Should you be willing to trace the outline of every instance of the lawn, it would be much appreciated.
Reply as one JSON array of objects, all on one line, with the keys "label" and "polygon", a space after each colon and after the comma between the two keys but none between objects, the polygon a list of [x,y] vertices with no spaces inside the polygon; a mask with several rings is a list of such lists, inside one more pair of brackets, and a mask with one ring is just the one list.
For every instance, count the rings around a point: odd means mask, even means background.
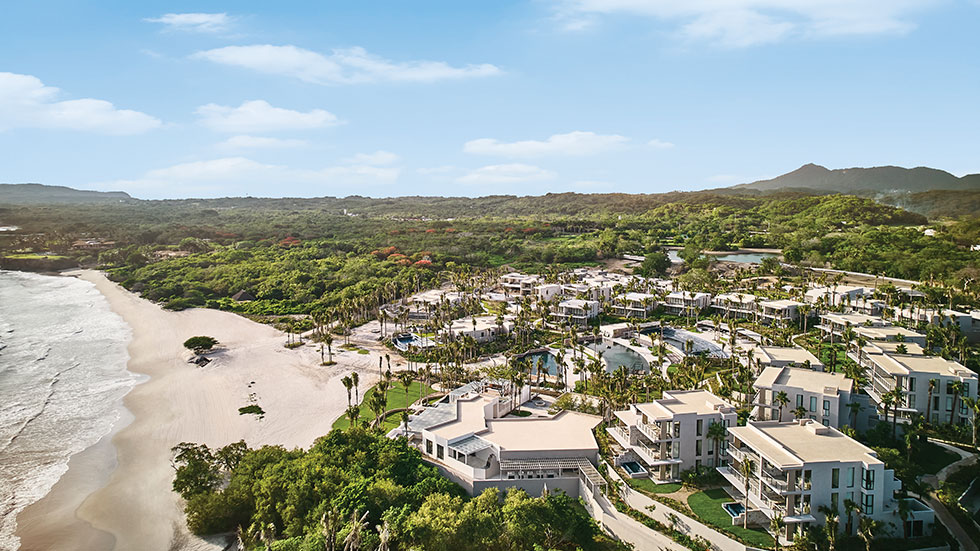
[{"label": "lawn", "polygon": [[673,483],[657,484],[646,478],[641,478],[631,479],[624,476],[624,478],[630,486],[643,493],[658,494],[667,494],[676,492],[682,488],[682,484],[678,483]]},{"label": "lawn", "polygon": [[[392,387],[388,390],[386,410],[406,407],[421,397],[432,393],[433,389],[417,381],[413,381],[406,397],[405,388],[395,379]],[[375,387],[371,387],[361,395],[362,403],[359,414],[359,419],[365,424],[374,421],[374,414],[367,405],[375,391]],[[382,425],[386,431],[397,426],[401,423],[400,414],[394,414],[385,419]],[[344,414],[334,422],[332,429],[346,429],[349,425],[349,418]]]},{"label": "lawn", "polygon": [[921,449],[913,458],[913,462],[926,474],[935,474],[948,465],[960,459],[959,455],[953,452],[931,442],[925,442]]},{"label": "lawn", "polygon": [[701,521],[713,527],[736,537],[748,545],[760,548],[770,548],[774,545],[773,538],[765,531],[761,529],[745,529],[740,526],[732,526],[732,516],[721,507],[725,503],[734,501],[722,488],[698,492],[688,497],[688,504],[692,510]]}]

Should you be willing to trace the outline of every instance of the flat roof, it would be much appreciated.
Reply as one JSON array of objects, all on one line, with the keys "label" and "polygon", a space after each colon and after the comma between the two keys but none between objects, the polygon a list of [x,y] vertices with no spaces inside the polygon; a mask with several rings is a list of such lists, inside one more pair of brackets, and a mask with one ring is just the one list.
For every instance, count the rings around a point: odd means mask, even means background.
[{"label": "flat roof", "polygon": [[754,349],[757,359],[761,356],[766,356],[772,361],[781,361],[797,363],[802,367],[807,360],[813,366],[818,367],[823,365],[818,358],[805,349],[794,347],[756,346]]},{"label": "flat roof", "polygon": [[573,450],[599,450],[592,431],[602,420],[601,417],[566,410],[552,417],[534,417],[495,419],[486,421],[487,430],[478,434],[482,439],[495,443],[504,451]]},{"label": "flat roof", "polygon": [[647,416],[656,420],[671,419],[674,415],[689,413],[704,414],[719,413],[718,407],[733,408],[731,404],[709,392],[704,390],[692,390],[690,391],[667,391],[663,393],[664,398],[647,403],[636,404],[636,408]]},{"label": "flat roof", "polygon": [[825,392],[828,387],[838,391],[851,392],[853,388],[853,380],[849,379],[842,373],[832,373],[803,368],[790,367],[766,367],[753,385],[758,388],[771,388],[775,385],[791,386],[817,392]]},{"label": "flat roof", "polygon": [[457,414],[455,419],[447,423],[433,427],[428,430],[433,433],[448,440],[452,440],[456,438],[481,431],[485,428],[484,407],[492,401],[495,397],[480,395],[474,398],[461,398],[456,401]]},{"label": "flat roof", "polygon": [[859,313],[849,313],[845,314],[833,313],[827,313],[822,315],[819,317],[828,319],[839,324],[845,324],[850,323],[851,326],[865,326],[865,323],[870,321],[873,324],[881,324],[885,322],[879,317],[866,315]]},{"label": "flat roof", "polygon": [[921,333],[901,327],[895,326],[874,326],[870,327],[862,326],[855,326],[853,329],[855,333],[859,334],[863,336],[867,336],[875,340],[882,340],[899,335],[906,337],[926,337]]},{"label": "flat roof", "polygon": [[883,340],[874,340],[865,345],[864,349],[870,353],[883,352],[891,354],[896,354],[899,346],[904,345],[906,350],[906,354],[911,355],[924,355],[924,349],[918,344],[911,342],[885,341]]},{"label": "flat roof", "polygon": [[930,373],[939,375],[956,376],[967,378],[976,378],[977,374],[959,363],[951,360],[947,360],[938,356],[925,356],[905,354],[893,354],[887,356],[910,371]]},{"label": "flat roof", "polygon": [[802,424],[798,421],[783,422],[773,421],[751,422],[746,426],[729,428],[729,432],[736,438],[755,450],[772,462],[782,467],[798,467],[805,463],[822,462],[843,462],[860,461],[868,464],[881,462],[874,454],[873,450],[833,428],[824,426],[812,420],[804,420]]},{"label": "flat roof", "polygon": [[[756,295],[741,293],[724,293],[714,296],[715,300],[729,301],[744,304],[753,302],[757,300]],[[739,301],[739,296],[741,296],[741,301]]]},{"label": "flat roof", "polygon": [[779,300],[768,300],[759,302],[759,306],[767,307],[784,308],[794,306],[801,306],[805,303],[787,299],[781,299]]}]

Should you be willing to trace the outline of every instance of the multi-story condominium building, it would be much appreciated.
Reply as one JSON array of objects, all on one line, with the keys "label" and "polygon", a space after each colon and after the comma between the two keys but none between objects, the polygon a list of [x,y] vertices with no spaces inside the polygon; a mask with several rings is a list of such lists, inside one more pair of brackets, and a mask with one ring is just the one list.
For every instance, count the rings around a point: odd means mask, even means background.
[{"label": "multi-story condominium building", "polygon": [[818,358],[805,349],[793,347],[762,346],[758,345],[747,349],[745,355],[741,356],[745,363],[749,361],[749,355],[751,351],[751,360],[753,371],[758,373],[769,367],[776,367],[793,366],[823,371],[825,367]]},{"label": "multi-story condominium building", "polygon": [[[790,421],[794,416],[794,410],[803,407],[806,411],[805,418],[812,419],[824,425],[839,428],[853,423],[847,405],[852,401],[853,381],[841,373],[831,373],[796,367],[768,367],[763,371],[754,384],[757,393],[754,403],[754,415],[757,420]],[[785,392],[787,401],[784,405],[778,399],[781,392]]]},{"label": "multi-story condominium building", "polygon": [[844,306],[855,302],[866,294],[866,289],[863,287],[844,285],[838,285],[834,286],[816,287],[807,290],[804,296],[805,303],[814,304],[822,304],[829,307]]},{"label": "multi-story condominium building", "polygon": [[726,293],[717,295],[712,299],[711,303],[713,310],[727,319],[754,319],[757,313],[756,306],[757,296],[743,293]]},{"label": "multi-story condominium building", "polygon": [[916,323],[949,325],[957,325],[961,333],[973,342],[980,340],[980,311],[975,310],[968,313],[950,309],[935,309],[916,307],[908,307],[902,308],[897,307],[893,309],[895,318]]},{"label": "multi-story condominium building", "polygon": [[[933,422],[944,423],[967,423],[972,416],[962,399],[968,397],[976,400],[978,389],[978,377],[976,373],[957,362],[934,356],[885,352],[880,346],[870,345],[862,348],[856,360],[864,368],[867,384],[864,389],[882,413],[884,413],[883,396],[900,388],[903,395],[896,408],[901,421],[917,411]],[[896,343],[896,347],[905,343]]]},{"label": "multi-story condominium building", "polygon": [[[895,492],[901,489],[901,483],[876,455],[875,451],[836,430],[809,419],[781,423],[777,421],[749,422],[746,426],[729,428],[732,439],[727,451],[730,461],[728,466],[719,467],[719,471],[731,484],[737,498],[742,501],[746,487],[743,465],[748,463],[748,497],[750,510],[741,514],[748,514],[750,522],[769,527],[769,520],[780,515],[785,525],[781,537],[788,539],[812,526],[823,525],[827,519],[822,507],[839,512],[839,531],[855,534],[857,521],[848,526],[845,503],[852,502],[860,506],[861,514],[887,525],[902,526],[903,520],[899,515]],[[934,512],[919,501],[910,500],[909,515],[904,519],[912,536],[925,536],[934,520]],[[897,528],[897,535],[903,534],[902,528]],[[734,521],[741,525],[741,515]]]},{"label": "multi-story condominium building", "polygon": [[542,301],[550,301],[561,294],[562,289],[561,285],[554,283],[550,283],[548,284],[542,284],[534,287],[534,294],[535,300]]},{"label": "multi-story condominium building", "polygon": [[657,305],[656,296],[651,294],[634,292],[629,292],[618,296],[612,301],[612,309],[613,313],[619,316],[630,318],[648,318]]},{"label": "multi-story condominium building", "polygon": [[684,291],[670,292],[666,297],[664,305],[668,313],[676,315],[693,315],[701,312],[710,305],[711,295],[707,293]]},{"label": "multi-story condominium building", "polygon": [[534,294],[534,288],[542,282],[539,276],[523,274],[516,272],[512,272],[501,277],[501,287],[508,293],[512,295],[523,296],[529,296]]},{"label": "multi-story condominium building", "polygon": [[[561,490],[573,497],[595,498],[605,492],[605,481],[595,468],[598,461],[598,446],[591,430],[602,421],[600,417],[565,410],[553,416],[536,414],[529,417],[504,417],[529,397],[529,387],[523,387],[514,400],[507,382],[495,383],[479,381],[458,388],[437,404],[410,418],[408,430],[413,440],[417,441],[425,458],[441,467],[441,471],[474,495],[489,487],[501,488],[520,487],[532,495],[540,495],[545,490]],[[389,433],[393,438],[405,433],[400,426]]]},{"label": "multi-story condominium building", "polygon": [[799,319],[799,307],[804,304],[793,300],[787,300],[772,300],[758,301],[756,304],[758,312],[758,319],[761,323],[784,325],[795,321]]},{"label": "multi-story condominium building", "polygon": [[835,313],[827,313],[820,316],[821,323],[818,327],[823,337],[828,338],[832,335],[839,343],[844,337],[849,327],[855,337],[860,337],[870,341],[902,341],[925,346],[927,335],[901,327],[893,325],[888,321],[879,317],[856,313],[839,314]]},{"label": "multi-story condominium building", "polygon": [[651,480],[657,483],[664,483],[678,480],[682,471],[698,467],[715,467],[723,464],[725,457],[723,451],[727,444],[721,432],[722,440],[712,440],[709,435],[709,429],[712,423],[718,423],[725,427],[734,426],[738,420],[734,406],[705,390],[663,392],[663,399],[647,403],[635,404],[626,410],[614,412],[619,424],[608,429],[609,434],[626,450],[636,457],[645,467]]},{"label": "multi-story condominium building", "polygon": [[501,336],[508,334],[513,328],[513,321],[510,319],[503,319],[499,325],[495,316],[478,316],[458,319],[452,322],[449,333],[453,338],[464,337],[470,337],[479,343],[489,342]]},{"label": "multi-story condominium building", "polygon": [[577,299],[571,299],[560,302],[552,314],[552,320],[561,325],[587,325],[590,320],[598,316],[600,309],[600,305],[598,301]]}]

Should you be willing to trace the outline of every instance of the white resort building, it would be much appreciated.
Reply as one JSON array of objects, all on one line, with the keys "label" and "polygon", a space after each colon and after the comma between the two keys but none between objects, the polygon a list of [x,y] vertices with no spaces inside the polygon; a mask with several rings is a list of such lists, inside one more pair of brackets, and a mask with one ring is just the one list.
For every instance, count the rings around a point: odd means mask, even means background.
[{"label": "white resort building", "polygon": [[[535,497],[545,491],[561,490],[573,497],[583,497],[587,502],[605,492],[605,481],[595,468],[599,461],[598,446],[591,430],[602,421],[600,417],[565,410],[555,415],[534,414],[528,417],[504,417],[529,398],[529,387],[522,387],[514,400],[507,382],[478,381],[457,388],[435,406],[426,408],[423,412],[410,418],[408,429],[412,437],[416,439],[426,459],[436,464],[445,475],[462,486],[473,496],[490,487],[502,488],[519,487]],[[388,433],[392,437],[403,435],[405,430],[401,426]]]},{"label": "white resort building", "polygon": [[[787,421],[794,419],[794,410],[801,407],[806,410],[806,418],[814,420],[824,425],[839,428],[853,423],[848,406],[853,397],[853,381],[841,373],[831,373],[796,367],[767,367],[753,384],[757,392],[754,402],[753,416],[759,420]],[[781,404],[778,399],[781,392],[785,392],[787,403]]]},{"label": "white resort building", "polygon": [[613,301],[612,306],[612,310],[615,315],[628,318],[648,318],[657,305],[656,296],[648,293],[629,292],[618,296]]},{"label": "white resort building", "polygon": [[664,305],[668,313],[676,315],[695,315],[699,313],[710,305],[711,295],[707,293],[684,291],[678,291],[667,294]]},{"label": "white resort building", "polygon": [[570,299],[561,302],[557,305],[556,309],[552,314],[553,321],[561,325],[575,325],[582,326],[587,325],[590,320],[598,316],[600,309],[600,303],[592,300]]},{"label": "white resort building", "polygon": [[735,408],[731,404],[704,390],[664,392],[662,399],[647,403],[634,404],[629,409],[613,413],[620,423],[607,429],[612,438],[627,452],[616,459],[617,465],[634,460],[644,467],[643,471],[629,474],[635,476],[646,472],[651,480],[657,483],[679,481],[681,472],[696,467],[714,467],[724,464],[725,457],[723,451],[727,444],[724,431],[720,432],[721,440],[712,440],[708,433],[712,423],[718,423],[723,427],[735,426],[737,419]]},{"label": "white resort building", "polygon": [[[742,466],[748,462],[751,467],[748,483],[749,510],[733,519],[733,524],[741,524],[743,514],[749,514],[749,523],[768,527],[770,518],[781,516],[785,525],[781,537],[791,540],[794,535],[810,526],[824,525],[826,518],[820,507],[838,511],[840,518],[839,531],[855,534],[856,521],[849,526],[845,504],[850,501],[859,505],[862,515],[899,527],[903,525],[895,493],[901,489],[901,483],[877,456],[876,452],[835,429],[808,419],[781,423],[776,421],[749,422],[746,426],[729,428],[732,440],[728,448],[729,464],[718,469],[729,483],[737,501],[742,503],[747,485]],[[909,515],[904,519],[912,536],[927,535],[934,520],[934,512],[917,500],[909,499]],[[902,528],[897,528],[897,535],[903,534]]]}]

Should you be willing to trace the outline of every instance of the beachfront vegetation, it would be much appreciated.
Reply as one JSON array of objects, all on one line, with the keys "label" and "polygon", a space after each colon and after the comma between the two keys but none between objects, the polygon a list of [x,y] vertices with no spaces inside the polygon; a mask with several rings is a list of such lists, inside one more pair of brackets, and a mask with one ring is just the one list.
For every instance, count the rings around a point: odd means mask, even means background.
[{"label": "beachfront vegetation", "polygon": [[208,336],[196,336],[188,339],[183,343],[183,346],[188,349],[199,353],[211,350],[218,342],[215,338]]},{"label": "beachfront vegetation", "polygon": [[[377,386],[370,387],[363,395],[363,400],[357,410],[357,424],[367,426],[376,421],[379,415],[378,411],[383,413],[393,410],[402,410],[420,399],[433,393],[433,389],[429,386],[417,381],[411,381],[406,392],[405,386],[399,381],[393,381],[388,383],[386,390],[379,391]],[[381,424],[382,429],[386,432],[402,423],[400,417],[396,412],[384,418]],[[333,425],[333,429],[348,429],[351,420],[348,414],[337,419]],[[381,394],[381,401],[374,396]],[[350,408],[353,404],[349,402],[348,407]],[[348,413],[352,413],[349,409]]]},{"label": "beachfront vegetation", "polygon": [[553,549],[558,550],[610,550],[626,548],[604,536],[579,502],[559,492],[535,499],[515,488],[502,496],[493,488],[470,500],[461,488],[440,475],[435,467],[423,463],[421,454],[403,439],[389,439],[379,432],[356,428],[345,431],[336,430],[316,441],[309,450],[287,450],[277,445],[245,450],[243,442],[216,451],[200,445],[184,444],[175,449],[176,475],[173,488],[185,499],[188,526],[196,535],[237,531],[246,549],[298,550],[377,549],[415,549],[436,551]]}]

